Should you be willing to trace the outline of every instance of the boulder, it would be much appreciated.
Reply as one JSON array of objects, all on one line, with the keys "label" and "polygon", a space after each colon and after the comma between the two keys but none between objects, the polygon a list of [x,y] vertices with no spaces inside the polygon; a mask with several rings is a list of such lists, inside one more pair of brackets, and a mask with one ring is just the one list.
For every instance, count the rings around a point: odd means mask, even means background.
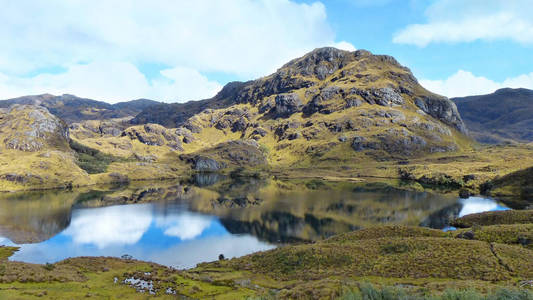
[{"label": "boulder", "polygon": [[192,168],[197,171],[204,172],[214,172],[219,171],[225,168],[226,168],[226,164],[222,162],[220,162],[214,159],[207,156],[200,155],[196,155],[187,159],[188,163],[192,163]]},{"label": "boulder", "polygon": [[303,105],[301,100],[297,93],[292,93],[290,94],[282,94],[278,95],[275,99],[275,113],[276,117],[288,117],[293,114],[302,111]]}]

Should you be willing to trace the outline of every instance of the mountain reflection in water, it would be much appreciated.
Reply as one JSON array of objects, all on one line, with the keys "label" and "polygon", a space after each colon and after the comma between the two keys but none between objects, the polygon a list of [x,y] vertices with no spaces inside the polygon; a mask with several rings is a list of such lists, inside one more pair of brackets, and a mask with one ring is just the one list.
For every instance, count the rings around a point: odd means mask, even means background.
[{"label": "mountain reflection in water", "polygon": [[383,223],[427,226],[437,228],[445,228],[449,219],[469,213],[507,208],[494,200],[475,197],[459,200],[457,196],[404,190],[400,183],[367,183],[325,182],[313,180],[235,179],[212,175],[206,176],[199,175],[177,182],[134,183],[128,186],[94,187],[85,190],[21,193],[0,195],[0,244],[16,245],[22,248],[10,259],[37,263],[54,262],[73,256],[121,256],[127,253],[135,258],[181,268],[191,267],[200,262],[216,260],[220,253],[229,258],[269,249],[281,243],[322,239],[335,234]]}]

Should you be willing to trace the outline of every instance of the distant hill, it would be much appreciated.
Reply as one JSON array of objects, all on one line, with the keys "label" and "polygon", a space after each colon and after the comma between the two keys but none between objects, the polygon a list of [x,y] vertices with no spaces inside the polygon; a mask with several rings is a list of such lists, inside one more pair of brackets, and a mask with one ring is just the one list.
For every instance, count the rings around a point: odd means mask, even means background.
[{"label": "distant hill", "polygon": [[508,141],[533,142],[533,90],[504,88],[497,91],[491,94],[475,96],[471,96],[451,99],[456,103],[459,112],[472,136],[481,142],[490,143],[499,143]]},{"label": "distant hill", "polygon": [[232,105],[232,97],[241,88],[247,84],[243,82],[231,82],[226,85],[215,97],[208,99],[194,101],[190,101],[185,103],[173,103],[169,104],[165,103],[148,107],[138,114],[135,118],[131,120],[131,124],[137,124],[156,123],[171,128],[178,127],[182,125],[191,117],[198,113],[199,113],[208,108],[222,108]]},{"label": "distant hill", "polygon": [[38,105],[47,108],[50,112],[63,120],[69,124],[86,120],[100,120],[114,118],[133,117],[143,110],[150,106],[160,104],[156,101],[145,99],[134,100],[115,104],[111,104],[104,102],[85,98],[81,98],[73,95],[66,94],[59,96],[47,94],[26,96],[0,101],[0,108],[7,108],[14,104],[31,105]]}]

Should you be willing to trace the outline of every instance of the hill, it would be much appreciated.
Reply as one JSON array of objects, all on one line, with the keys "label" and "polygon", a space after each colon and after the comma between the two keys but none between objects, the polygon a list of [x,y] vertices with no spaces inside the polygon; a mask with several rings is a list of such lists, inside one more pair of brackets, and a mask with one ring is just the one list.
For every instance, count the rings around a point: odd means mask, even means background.
[{"label": "hill", "polygon": [[503,88],[491,94],[456,98],[452,99],[455,103],[472,136],[481,142],[488,143],[499,143],[508,141],[529,142],[533,142],[533,90]]},{"label": "hill", "polygon": [[0,109],[0,150],[2,154],[0,158],[1,169],[0,174],[0,190],[18,189],[22,186],[35,188],[65,186],[68,182],[76,184],[87,182],[87,174],[76,165],[76,160],[73,152],[69,146],[67,125],[61,120],[48,112],[46,108],[40,106],[15,104],[6,109]]},{"label": "hill", "polygon": [[[498,147],[477,147],[466,134],[466,128],[454,103],[448,99],[425,90],[408,69],[389,56],[373,54],[363,50],[351,52],[330,48],[320,48],[287,63],[271,75],[247,82],[234,82],[227,85],[214,98],[180,104],[165,104],[151,105],[151,101],[142,100],[113,105],[66,95],[57,97],[49,95],[25,97],[3,102],[4,106],[16,102],[35,104],[70,121],[64,153],[68,164],[73,162],[85,172],[85,179],[75,184],[89,184],[159,178],[174,178],[188,172],[218,172],[254,175],[268,173],[278,176],[333,179],[372,176],[415,180],[424,185],[440,185],[453,188],[466,187],[475,192],[482,182],[516,171],[533,162],[533,148],[525,145]],[[115,119],[128,113],[124,109],[138,109],[148,106],[129,123],[126,118]],[[0,126],[6,137],[19,129]],[[45,179],[41,184],[33,183],[33,188],[52,187]],[[28,184],[19,184],[17,189],[10,182],[7,190],[29,188]],[[63,186],[73,180],[64,177],[62,183],[55,182],[52,186]],[[31,171],[25,167],[17,167],[17,174]]]},{"label": "hill", "polygon": [[56,96],[48,94],[42,94],[44,95],[26,96],[0,101],[0,108],[6,108],[14,104],[38,105],[47,108],[50,112],[63,120],[69,124],[86,120],[101,120],[115,118],[133,117],[143,110],[150,106],[159,104],[159,102],[146,99],[141,99],[113,104],[95,100],[77,97],[73,95],[64,94],[60,96]]},{"label": "hill", "polygon": [[418,156],[429,153],[457,151],[462,147],[466,130],[453,102],[444,97],[436,95],[422,88],[409,70],[389,56],[375,55],[363,50],[351,52],[330,48],[320,48],[288,63],[271,75],[253,81],[228,83],[215,98],[181,104],[163,104],[145,109],[131,123],[157,123],[171,128],[178,127],[179,132],[186,132],[192,137],[184,148],[185,153],[212,146],[231,139],[253,139],[270,151],[269,162],[293,163],[305,157],[320,157],[328,154],[349,159],[357,152],[368,153],[375,157],[401,157]]}]

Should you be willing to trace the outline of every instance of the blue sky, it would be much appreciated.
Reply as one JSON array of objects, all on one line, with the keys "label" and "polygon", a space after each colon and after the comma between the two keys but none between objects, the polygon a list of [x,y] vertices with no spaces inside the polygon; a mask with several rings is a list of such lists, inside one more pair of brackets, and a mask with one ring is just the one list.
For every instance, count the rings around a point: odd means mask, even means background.
[{"label": "blue sky", "polygon": [[533,87],[533,6],[530,0],[274,0],[207,0],[189,1],[167,0],[92,0],[0,0],[2,24],[0,28],[0,99],[30,94],[50,93],[55,94],[69,93],[111,102],[142,98],[171,102],[211,97],[228,81],[252,79],[272,73],[284,63],[317,47],[334,46],[347,50],[366,49],[374,53],[392,55],[409,68],[426,88],[449,97],[488,93],[503,87]]}]

